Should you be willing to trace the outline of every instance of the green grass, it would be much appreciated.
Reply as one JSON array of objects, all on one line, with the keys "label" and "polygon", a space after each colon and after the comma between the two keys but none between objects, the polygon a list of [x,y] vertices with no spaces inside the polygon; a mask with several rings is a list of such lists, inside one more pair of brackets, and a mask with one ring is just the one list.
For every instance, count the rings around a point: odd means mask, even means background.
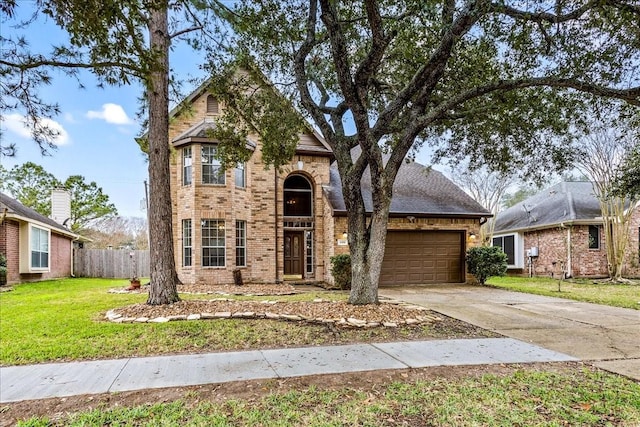
[{"label": "green grass", "polygon": [[559,292],[557,279],[535,277],[531,278],[513,277],[493,277],[488,280],[487,284],[494,287],[533,294],[557,297],[606,305],[640,310],[640,283],[630,285],[624,284],[614,284],[596,283],[592,280],[565,280],[561,282]]},{"label": "green grass", "polygon": [[[123,288],[128,282],[124,280],[75,278],[16,285],[13,291],[0,293],[0,365],[15,365],[44,362],[95,359],[175,353],[251,348],[266,346],[286,346],[297,343],[309,345],[322,340],[322,329],[279,322],[277,328],[273,328],[273,322],[227,319],[222,321],[176,322],[161,324],[118,324],[105,321],[104,316],[107,310],[146,301],[146,294],[114,294],[106,292],[111,288]],[[324,297],[328,299],[328,294],[309,293],[290,297],[296,300]],[[183,295],[184,299],[201,298],[215,298],[215,295],[205,296]]]},{"label": "green grass", "polygon": [[[374,328],[333,331],[322,325],[259,319],[226,319],[188,322],[182,321],[163,323],[108,323],[104,317],[107,310],[146,301],[146,294],[114,294],[106,292],[111,288],[123,288],[129,283],[125,280],[91,279],[77,278],[16,285],[13,291],[0,293],[0,365],[19,365],[48,362],[117,358],[167,354],[207,352],[349,343],[392,341],[411,339],[448,338],[463,337],[467,333],[463,327],[456,329],[456,324],[442,322],[410,328]],[[228,298],[262,300],[312,300],[318,298],[335,300],[346,299],[345,292],[321,292],[303,293],[289,296],[233,297]],[[182,299],[212,299],[220,296],[214,295],[182,295]]]},{"label": "green grass", "polygon": [[214,403],[198,397],[196,393],[186,394],[182,400],[141,406],[103,408],[65,416],[60,419],[34,418],[17,424],[21,426],[63,426],[142,425],[154,426],[169,425],[194,426],[356,426],[407,425],[459,426],[533,426],[590,425],[635,426],[640,423],[640,384],[621,377],[593,370],[572,368],[556,372],[541,372],[533,370],[520,370],[509,374],[451,379],[442,378],[427,381],[393,383],[369,389],[343,388],[335,390],[312,387],[301,390],[273,393],[248,400],[231,399],[220,403]]}]

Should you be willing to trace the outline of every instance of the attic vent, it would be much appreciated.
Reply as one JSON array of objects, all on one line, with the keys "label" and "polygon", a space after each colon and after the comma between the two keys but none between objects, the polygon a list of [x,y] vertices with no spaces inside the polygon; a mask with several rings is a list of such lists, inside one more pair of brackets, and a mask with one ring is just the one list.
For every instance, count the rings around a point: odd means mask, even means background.
[{"label": "attic vent", "polygon": [[212,95],[208,95],[207,100],[207,105],[206,110],[207,114],[218,114],[219,111],[218,106],[218,100]]}]

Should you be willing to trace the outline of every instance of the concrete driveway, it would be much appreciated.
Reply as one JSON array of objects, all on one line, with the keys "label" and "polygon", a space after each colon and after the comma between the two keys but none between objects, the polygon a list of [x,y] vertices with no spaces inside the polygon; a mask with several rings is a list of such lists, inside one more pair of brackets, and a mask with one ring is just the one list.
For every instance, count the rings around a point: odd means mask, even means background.
[{"label": "concrete driveway", "polygon": [[418,286],[394,288],[382,288],[378,291],[381,297],[396,299],[423,306],[448,316],[467,322],[503,335],[576,357],[600,368],[640,380],[640,311],[580,302],[559,298],[540,296],[474,285],[440,285],[436,286]]}]

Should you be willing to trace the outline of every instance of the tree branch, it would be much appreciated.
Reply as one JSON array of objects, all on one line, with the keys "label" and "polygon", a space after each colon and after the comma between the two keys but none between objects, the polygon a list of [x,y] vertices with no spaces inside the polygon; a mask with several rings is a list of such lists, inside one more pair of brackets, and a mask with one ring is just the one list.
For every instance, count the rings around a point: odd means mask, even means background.
[{"label": "tree branch", "polygon": [[178,37],[184,34],[196,31],[202,30],[204,27],[200,25],[201,26],[189,27],[191,28],[186,28],[175,33],[169,35],[169,39],[173,39]]},{"label": "tree branch", "polygon": [[144,71],[140,68],[131,65],[116,61],[81,62],[72,62],[35,58],[20,62],[13,62],[2,59],[0,59],[0,65],[2,65],[22,71],[25,71],[42,67],[73,68],[81,68],[85,69],[94,68],[101,68],[114,67],[139,72]]},{"label": "tree branch", "polygon": [[436,120],[444,118],[451,114],[451,110],[467,101],[495,92],[506,92],[518,89],[537,87],[543,87],[567,89],[572,89],[582,92],[598,96],[623,100],[634,106],[640,106],[640,87],[635,87],[627,89],[615,89],[580,81],[576,79],[545,77],[534,78],[510,80],[500,80],[470,89],[448,99],[429,111],[427,114],[418,120],[412,126],[423,128]]},{"label": "tree branch", "polygon": [[[309,0],[309,12],[306,25],[306,36],[304,41],[295,54],[294,59],[294,71],[298,90],[300,94],[302,104],[312,116],[316,124],[319,126],[327,141],[330,145],[334,131],[332,127],[327,121],[324,114],[323,108],[318,106],[313,99],[307,84],[306,60],[317,42],[315,29],[317,21],[318,5],[316,0]],[[331,149],[336,149],[332,145]]]}]

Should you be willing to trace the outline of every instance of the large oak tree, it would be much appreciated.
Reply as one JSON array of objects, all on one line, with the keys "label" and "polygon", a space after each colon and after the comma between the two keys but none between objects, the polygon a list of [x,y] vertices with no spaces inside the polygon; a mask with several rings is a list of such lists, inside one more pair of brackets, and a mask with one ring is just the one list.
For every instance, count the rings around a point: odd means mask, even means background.
[{"label": "large oak tree", "polygon": [[[588,123],[582,115],[583,106],[603,98],[617,99],[616,109],[632,109],[640,106],[640,26],[640,5],[635,1],[594,0],[525,2],[513,0],[376,0],[354,1],[324,0],[240,0],[230,10],[217,3],[214,9],[228,20],[236,35],[239,55],[248,57],[308,116],[333,149],[341,177],[348,217],[349,242],[352,259],[352,288],[349,301],[355,305],[378,302],[378,283],[383,256],[392,190],[399,166],[420,144],[430,144],[436,151],[436,159],[444,157],[471,158],[472,163],[503,171],[517,170],[527,178],[546,168],[564,167],[570,159],[566,144],[571,129]],[[366,212],[360,185],[364,173],[372,174],[373,213]],[[213,51],[213,61],[224,62],[229,55]],[[278,141],[263,141],[268,145]]]}]

